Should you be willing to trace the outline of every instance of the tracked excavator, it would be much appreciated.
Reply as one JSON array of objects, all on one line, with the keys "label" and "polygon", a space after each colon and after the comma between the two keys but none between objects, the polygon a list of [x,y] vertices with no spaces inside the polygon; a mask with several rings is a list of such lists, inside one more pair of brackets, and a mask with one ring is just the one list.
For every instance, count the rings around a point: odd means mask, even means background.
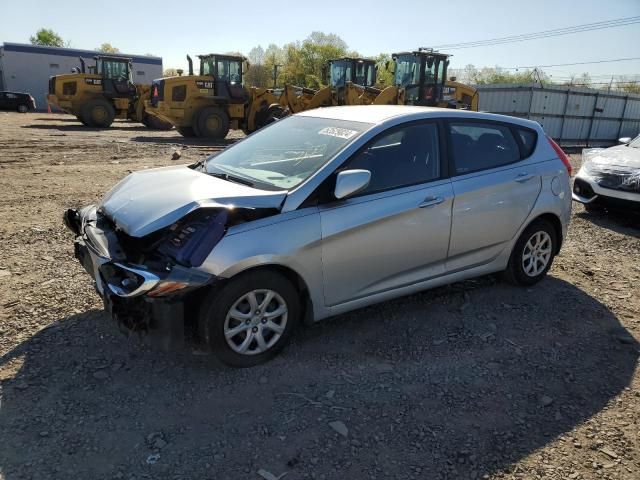
[{"label": "tracked excavator", "polygon": [[79,58],[81,67],[77,67],[69,74],[57,75],[49,78],[48,103],[74,116],[86,126],[104,128],[109,127],[115,119],[127,119],[139,122],[150,128],[163,130],[172,129],[172,124],[150,115],[145,109],[145,100],[150,98],[151,85],[133,84],[131,69],[132,62],[130,58],[117,56],[98,55],[94,57],[95,64],[87,66],[84,58]]}]

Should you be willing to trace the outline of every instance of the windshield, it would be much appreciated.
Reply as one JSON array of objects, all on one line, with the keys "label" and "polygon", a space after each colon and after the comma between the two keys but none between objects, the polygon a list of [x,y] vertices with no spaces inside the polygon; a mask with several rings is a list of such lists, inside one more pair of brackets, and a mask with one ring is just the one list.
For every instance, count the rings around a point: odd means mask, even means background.
[{"label": "windshield", "polygon": [[330,77],[330,82],[332,87],[342,86],[346,86],[346,81],[351,81],[352,75],[351,62],[343,61],[336,61],[331,64]]},{"label": "windshield", "polygon": [[373,86],[375,82],[374,75],[375,67],[373,64],[362,62],[356,64],[355,71],[355,83],[359,85],[366,86]]},{"label": "windshield", "polygon": [[323,166],[340,150],[372,125],[365,123],[301,116],[293,116],[279,121],[251,135],[239,143],[208,159],[205,164],[206,173],[229,175],[254,184],[259,188],[274,189],[292,189],[307,179]]},{"label": "windshield", "polygon": [[629,143],[629,147],[640,148],[640,135],[639,135]]},{"label": "windshield", "polygon": [[420,58],[413,55],[401,55],[397,57],[396,63],[395,80],[395,85],[406,87],[419,84],[420,74]]}]

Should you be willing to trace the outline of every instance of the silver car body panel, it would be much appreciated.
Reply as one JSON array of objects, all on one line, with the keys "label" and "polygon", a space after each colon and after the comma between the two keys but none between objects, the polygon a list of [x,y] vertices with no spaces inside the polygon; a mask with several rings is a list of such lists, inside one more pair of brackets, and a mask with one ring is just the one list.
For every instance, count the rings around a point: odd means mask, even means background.
[{"label": "silver car body panel", "polygon": [[[108,195],[102,207],[121,228],[140,235],[169,224],[193,209],[207,204],[280,208],[280,213],[231,227],[197,270],[228,279],[255,267],[274,266],[287,269],[297,274],[309,293],[315,320],[447,283],[502,270],[506,267],[514,244],[521,233],[532,220],[540,215],[551,214],[560,219],[564,238],[570,217],[571,201],[568,172],[548,142],[542,129],[536,122],[490,114],[446,109],[394,106],[330,107],[300,114],[375,124],[340,151],[312,176],[290,192],[267,192],[217,179],[186,168],[159,169],[128,177]],[[531,157],[507,166],[370,195],[361,195],[317,206],[305,206],[304,202],[324,181],[354,153],[380,132],[405,122],[443,118],[496,120],[535,129],[538,134],[538,145]],[[163,194],[167,189],[175,191],[168,196]]]}]

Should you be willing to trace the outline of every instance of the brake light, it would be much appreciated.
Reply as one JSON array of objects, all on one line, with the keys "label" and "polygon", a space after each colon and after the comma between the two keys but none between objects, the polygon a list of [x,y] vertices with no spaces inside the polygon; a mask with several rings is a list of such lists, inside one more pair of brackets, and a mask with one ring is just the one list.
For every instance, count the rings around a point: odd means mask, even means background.
[{"label": "brake light", "polygon": [[547,135],[547,138],[550,144],[558,156],[565,166],[567,170],[570,177],[572,173],[572,167],[570,159],[557,143],[553,139]]}]

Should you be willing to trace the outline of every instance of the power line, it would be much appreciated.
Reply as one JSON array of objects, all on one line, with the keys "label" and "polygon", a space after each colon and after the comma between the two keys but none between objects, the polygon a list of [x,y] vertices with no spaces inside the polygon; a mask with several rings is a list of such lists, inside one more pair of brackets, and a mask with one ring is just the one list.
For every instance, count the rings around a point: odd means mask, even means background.
[{"label": "power line", "polygon": [[546,68],[553,67],[566,66],[585,65],[590,64],[611,63],[616,62],[627,61],[640,60],[640,57],[629,57],[627,58],[623,58],[608,60],[587,61],[583,62],[565,63],[561,64],[539,65],[528,66],[508,67],[500,67],[509,70],[514,70],[530,68]]},{"label": "power line", "polygon": [[551,37],[603,29],[625,26],[640,23],[640,16],[633,16],[586,24],[578,25],[556,29],[511,36],[482,40],[458,43],[437,45],[433,48],[440,49],[458,49],[497,45]]}]

